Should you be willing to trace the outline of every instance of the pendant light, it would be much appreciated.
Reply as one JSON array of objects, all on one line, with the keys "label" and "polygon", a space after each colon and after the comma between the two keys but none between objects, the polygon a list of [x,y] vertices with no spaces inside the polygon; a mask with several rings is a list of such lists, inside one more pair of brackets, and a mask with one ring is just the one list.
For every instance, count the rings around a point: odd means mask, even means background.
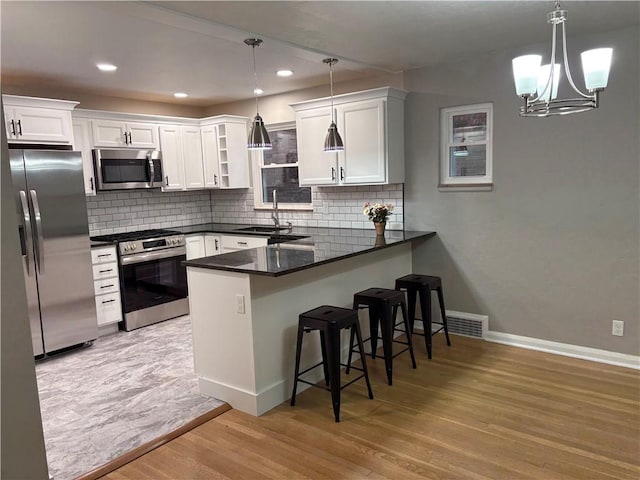
[{"label": "pendant light", "polygon": [[[581,54],[585,86],[589,93],[584,93],[578,89],[572,78],[567,55],[566,26],[568,12],[560,8],[560,1],[555,1],[555,10],[547,14],[547,23],[552,24],[552,38],[550,63],[546,65],[541,65],[542,56],[538,55],[525,55],[513,59],[512,63],[517,96],[521,96],[524,102],[520,109],[520,116],[531,117],[544,117],[554,115],[562,115],[582,112],[598,108],[600,94],[607,86],[612,54],[612,48],[602,48],[586,51]],[[559,24],[562,29],[562,40],[563,60],[565,75],[570,86],[580,97],[567,99],[557,99],[558,89],[560,78],[561,64],[556,62],[556,31]]]},{"label": "pendant light", "polygon": [[273,148],[267,131],[262,118],[259,113],[258,104],[258,83],[255,56],[255,48],[261,45],[262,40],[257,38],[244,39],[244,43],[252,47],[253,57],[254,85],[254,93],[256,104],[256,115],[253,121],[249,135],[248,142],[248,150],[267,150]]},{"label": "pendant light", "polygon": [[324,151],[327,152],[344,151],[344,145],[341,137],[338,132],[335,120],[335,113],[333,103],[333,89],[332,68],[338,61],[338,59],[332,58],[325,58],[322,63],[328,64],[330,68],[330,84],[331,106],[331,113],[332,119],[324,144]]}]

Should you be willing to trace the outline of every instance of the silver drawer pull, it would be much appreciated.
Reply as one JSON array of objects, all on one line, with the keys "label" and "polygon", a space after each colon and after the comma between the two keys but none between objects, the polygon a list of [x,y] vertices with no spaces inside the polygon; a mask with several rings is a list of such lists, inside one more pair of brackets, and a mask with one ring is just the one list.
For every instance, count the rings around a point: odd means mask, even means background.
[{"label": "silver drawer pull", "polygon": [[110,285],[106,285],[100,286],[101,289],[113,287],[116,285],[112,284],[108,284]]},{"label": "silver drawer pull", "polygon": [[96,256],[101,257],[109,257],[113,255],[111,254],[99,254]]},{"label": "silver drawer pull", "polygon": [[100,270],[99,273],[104,273],[111,272],[114,270],[112,269],[107,269],[105,270]]},{"label": "silver drawer pull", "polygon": [[109,299],[111,300],[102,301],[102,304],[105,304],[115,302],[115,299]]},{"label": "silver drawer pull", "polygon": [[237,244],[240,245],[246,245],[244,246],[248,245],[247,242],[242,242],[238,241]]}]

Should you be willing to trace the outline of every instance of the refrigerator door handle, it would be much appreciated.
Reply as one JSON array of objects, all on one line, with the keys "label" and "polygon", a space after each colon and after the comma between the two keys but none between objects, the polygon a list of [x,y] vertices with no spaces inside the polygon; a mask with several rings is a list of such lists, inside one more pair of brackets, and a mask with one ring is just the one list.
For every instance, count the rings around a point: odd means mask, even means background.
[{"label": "refrigerator door handle", "polygon": [[42,227],[42,221],[36,191],[31,189],[29,192],[34,213],[36,241],[36,265],[39,273],[44,274],[44,243]]},{"label": "refrigerator door handle", "polygon": [[29,211],[27,196],[25,190],[20,190],[19,193],[25,227],[24,229],[25,233],[25,253],[24,258],[26,267],[27,275],[31,277],[31,260],[33,257],[33,252],[31,251],[33,244],[31,218]]}]

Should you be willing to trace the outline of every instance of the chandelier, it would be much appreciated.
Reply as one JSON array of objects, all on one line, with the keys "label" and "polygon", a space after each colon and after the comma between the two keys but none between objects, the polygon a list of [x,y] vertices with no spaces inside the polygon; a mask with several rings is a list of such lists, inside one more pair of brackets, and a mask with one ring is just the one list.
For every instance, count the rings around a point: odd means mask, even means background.
[{"label": "chandelier", "polygon": [[[538,55],[526,55],[515,58],[512,61],[516,93],[523,98],[523,104],[520,108],[520,116],[531,117],[543,117],[555,115],[563,115],[582,112],[598,108],[600,93],[607,85],[612,53],[612,48],[601,48],[582,52],[581,56],[585,86],[589,93],[583,93],[575,84],[572,78],[567,57],[566,27],[567,11],[560,8],[560,1],[555,1],[555,10],[547,14],[547,23],[552,24],[552,38],[550,63],[546,65],[541,65],[542,57]],[[562,28],[562,41],[563,59],[565,74],[570,85],[580,97],[564,99],[557,99],[558,85],[560,80],[561,64],[556,63],[556,32],[559,24]]]}]

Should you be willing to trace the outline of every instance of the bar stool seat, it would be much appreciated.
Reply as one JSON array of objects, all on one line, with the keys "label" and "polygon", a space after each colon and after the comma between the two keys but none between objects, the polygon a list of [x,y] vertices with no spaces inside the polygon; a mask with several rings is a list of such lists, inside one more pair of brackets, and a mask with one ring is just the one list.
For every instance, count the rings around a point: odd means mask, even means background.
[{"label": "bar stool seat", "polygon": [[[335,421],[339,423],[340,403],[340,394],[342,389],[363,378],[365,379],[369,398],[373,400],[373,393],[371,388],[365,359],[362,357],[362,368],[340,363],[340,329],[350,328],[352,340],[356,336],[360,351],[363,350],[362,338],[357,311],[328,305],[323,305],[299,315],[294,381],[290,404],[294,407],[298,381],[312,386],[330,390],[331,394]],[[322,356],[322,361],[300,372],[300,363],[303,334],[316,330],[320,333]],[[324,370],[325,382],[324,387],[300,378],[304,374],[322,365]],[[353,368],[362,372],[362,374],[341,386],[340,373],[340,366],[346,366],[349,374],[349,368]],[[351,351],[353,343],[350,343],[349,364],[351,361]]]},{"label": "bar stool seat", "polygon": [[[448,330],[447,320],[441,278],[436,276],[431,276],[419,274],[410,274],[399,278],[395,282],[395,290],[407,290],[410,329],[413,334],[414,325],[416,318],[416,298],[420,297],[421,313],[424,329],[424,334],[414,333],[417,335],[421,335],[425,337],[425,343],[429,360],[432,358],[432,336],[443,330],[445,334],[447,345],[451,346]],[[431,307],[431,293],[434,289],[437,292],[442,319],[440,322],[432,320]],[[442,326],[435,331],[432,331],[432,324],[435,323]]]},{"label": "bar stool seat", "polygon": [[[381,288],[371,288],[354,294],[353,309],[369,308],[370,330],[370,337],[362,342],[370,341],[371,353],[364,352],[363,347],[358,348],[362,358],[366,355],[376,358],[377,340],[382,339],[385,367],[388,381],[388,385],[392,385],[393,366],[392,361],[394,357],[404,352],[409,351],[413,368],[416,368],[416,364],[411,339],[411,334],[404,293],[396,290]],[[404,327],[407,338],[406,342],[394,339],[394,333],[397,329],[394,321],[399,307],[401,310]],[[407,347],[393,355],[392,343],[400,343]],[[350,340],[349,365],[351,362],[351,357],[353,350],[353,332]],[[378,323],[381,328],[381,337],[378,336]]]}]

